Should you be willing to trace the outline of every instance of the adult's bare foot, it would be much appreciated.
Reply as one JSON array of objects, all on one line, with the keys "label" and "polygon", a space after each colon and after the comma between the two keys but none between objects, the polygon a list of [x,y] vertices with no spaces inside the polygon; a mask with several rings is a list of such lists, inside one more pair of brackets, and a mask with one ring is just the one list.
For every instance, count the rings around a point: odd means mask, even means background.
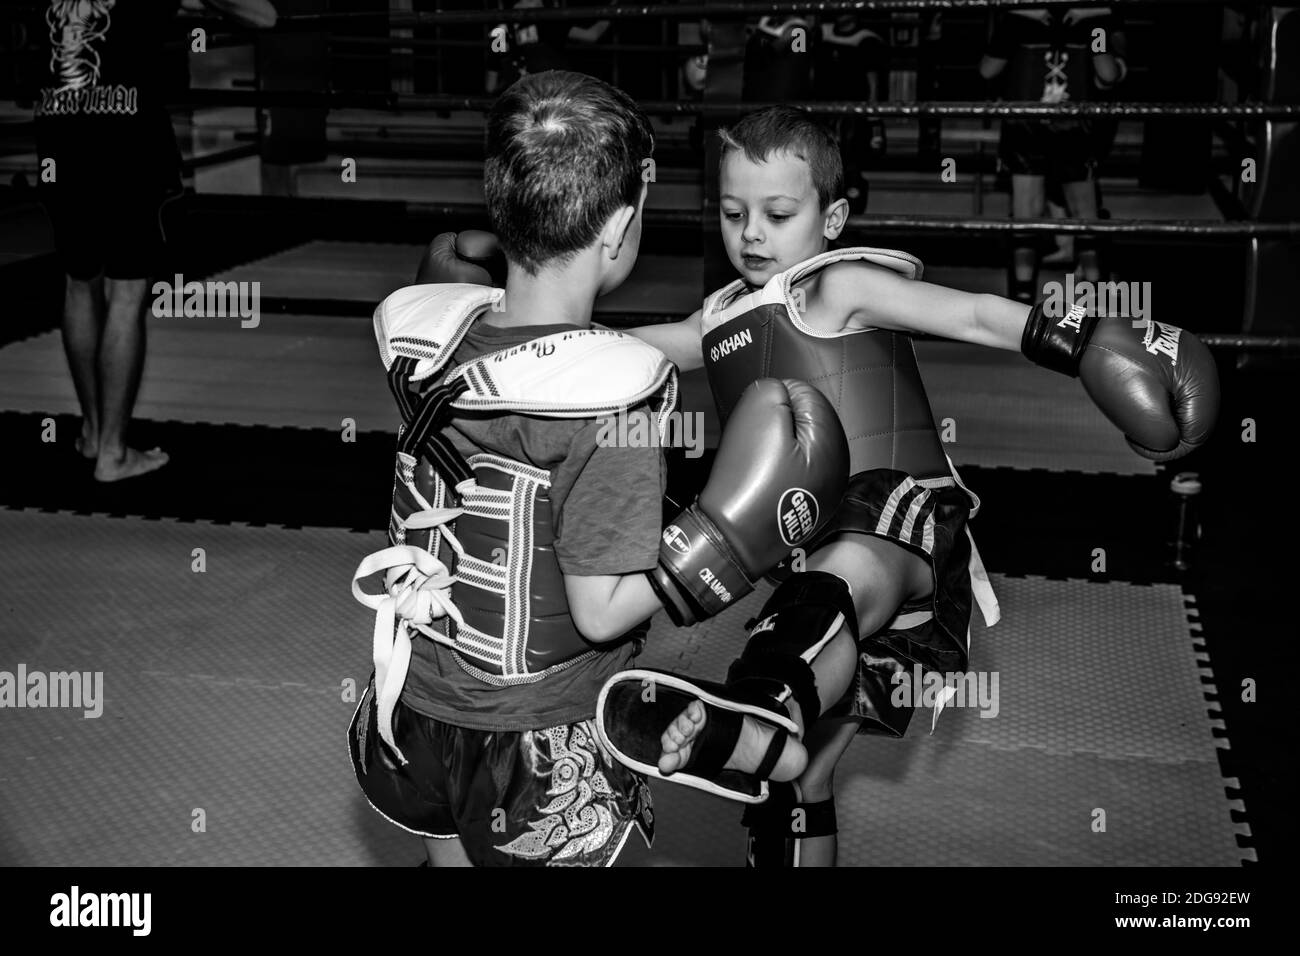
[{"label": "adult's bare foot", "polygon": [[79,454],[88,459],[97,459],[99,455],[99,443],[97,434],[88,422],[83,421],[80,436],[74,441],[74,446]]},{"label": "adult's bare foot", "polygon": [[168,463],[169,456],[156,447],[147,451],[141,451],[131,448],[126,448],[121,455],[112,456],[101,453],[97,459],[94,475],[95,480],[102,482],[114,482],[146,474],[156,470]]},{"label": "adult's bare foot", "polygon": [[[707,711],[699,700],[692,702],[668,727],[661,736],[662,754],[658,762],[660,772],[667,775],[678,770],[689,761],[692,747],[707,724]],[[777,730],[770,724],[746,715],[743,720],[740,736],[724,769],[752,773],[759,767]],[[769,778],[776,781],[788,781],[796,778],[807,768],[808,752],[799,740],[792,736],[787,738],[781,755]]]}]

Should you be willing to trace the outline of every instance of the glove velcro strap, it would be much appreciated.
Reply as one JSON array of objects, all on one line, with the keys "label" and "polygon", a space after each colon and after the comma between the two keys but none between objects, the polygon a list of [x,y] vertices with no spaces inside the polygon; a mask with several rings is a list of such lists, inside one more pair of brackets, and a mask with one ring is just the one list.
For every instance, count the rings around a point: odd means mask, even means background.
[{"label": "glove velcro strap", "polygon": [[[754,583],[746,575],[738,559],[711,521],[693,505],[683,512],[664,530],[661,542],[658,568],[649,574],[653,585],[660,579],[656,591],[672,617],[674,608],[680,611],[685,606],[683,617],[693,618],[690,623],[714,616],[754,589]],[[670,581],[675,586],[677,600],[664,601],[663,587]]]},{"label": "glove velcro strap", "polygon": [[1088,315],[1085,306],[1075,304],[1063,317],[1056,319],[1047,316],[1044,304],[1045,300],[1040,300],[1032,308],[1022,333],[1021,351],[1029,360],[1042,367],[1073,377],[1077,377],[1082,354],[1098,322],[1098,317]]},{"label": "glove velcro strap", "polygon": [[697,620],[675,583],[661,566],[645,573],[652,589],[672,622],[678,627],[693,626]]}]

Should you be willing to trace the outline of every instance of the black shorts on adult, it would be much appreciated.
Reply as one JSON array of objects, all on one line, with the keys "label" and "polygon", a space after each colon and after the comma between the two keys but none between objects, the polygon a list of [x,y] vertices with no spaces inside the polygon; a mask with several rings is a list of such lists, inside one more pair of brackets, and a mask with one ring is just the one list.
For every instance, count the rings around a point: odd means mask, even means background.
[{"label": "black shorts on adult", "polygon": [[53,160],[52,181],[43,166],[38,193],[52,225],[56,248],[66,273],[76,279],[89,279],[102,274],[114,279],[142,279],[159,273],[165,266],[163,259],[165,240],[161,214],[165,203],[182,192],[175,144],[160,133],[139,134],[138,150],[131,150],[123,143],[102,142],[99,135],[78,135],[69,128],[38,134],[40,161]]},{"label": "black shorts on adult", "polygon": [[1080,120],[1026,121],[1006,120],[1002,126],[999,151],[1000,158],[1012,175],[1044,176],[1062,183],[1082,182],[1088,179],[1095,164],[1096,146],[1094,134],[1086,123]]}]

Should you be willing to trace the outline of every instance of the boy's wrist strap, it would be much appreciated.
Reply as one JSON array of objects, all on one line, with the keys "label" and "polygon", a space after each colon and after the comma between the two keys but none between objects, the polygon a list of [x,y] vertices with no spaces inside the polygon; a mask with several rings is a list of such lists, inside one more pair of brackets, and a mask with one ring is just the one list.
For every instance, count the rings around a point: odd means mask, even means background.
[{"label": "boy's wrist strap", "polygon": [[1098,318],[1089,314],[1083,305],[1075,304],[1062,318],[1056,319],[1047,316],[1044,306],[1045,300],[1040,300],[1031,309],[1022,334],[1021,351],[1029,360],[1042,367],[1073,377],[1077,377],[1082,354],[1096,326]]}]

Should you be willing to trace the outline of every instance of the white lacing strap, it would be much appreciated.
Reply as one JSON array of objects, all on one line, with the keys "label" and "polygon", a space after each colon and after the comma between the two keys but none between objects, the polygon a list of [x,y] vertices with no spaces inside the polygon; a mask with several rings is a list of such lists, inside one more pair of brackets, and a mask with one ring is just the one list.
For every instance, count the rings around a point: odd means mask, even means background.
[{"label": "white lacing strap", "polygon": [[[403,765],[408,762],[394,742],[392,726],[393,713],[407,675],[412,649],[411,628],[431,637],[438,633],[429,626],[434,620],[449,616],[459,624],[465,623],[451,599],[450,589],[456,578],[443,563],[423,549],[408,544],[384,548],[364,558],[354,574],[352,592],[357,601],[376,611],[373,641],[378,730],[383,741],[388,744]],[[462,507],[420,510],[407,517],[401,524],[408,529],[437,528],[459,556],[465,554],[461,544],[446,526],[463,513]],[[384,593],[368,594],[361,586],[362,579],[384,572]]]},{"label": "white lacing strap", "polygon": [[[1000,621],[1000,607],[968,523],[966,531],[971,549],[969,568],[973,596],[987,627],[992,627]],[[972,507],[968,515],[968,521],[976,516],[980,509],[980,499],[966,486],[950,456],[944,453],[955,484],[971,499]],[[968,629],[967,642],[968,648],[970,642]]]}]

